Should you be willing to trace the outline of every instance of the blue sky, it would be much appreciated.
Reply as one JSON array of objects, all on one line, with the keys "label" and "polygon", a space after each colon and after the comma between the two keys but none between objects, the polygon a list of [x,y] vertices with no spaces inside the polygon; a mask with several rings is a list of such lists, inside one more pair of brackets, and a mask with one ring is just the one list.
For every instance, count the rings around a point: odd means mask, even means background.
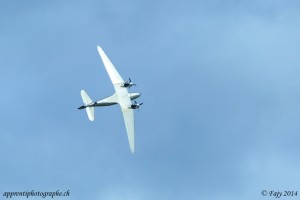
[{"label": "blue sky", "polygon": [[[63,199],[125,200],[140,199],[149,200],[178,199],[269,199],[261,195],[261,190],[300,190],[299,130],[300,108],[299,80],[300,46],[300,4],[297,0],[203,1],[188,0],[184,1],[118,1],[33,1],[0,1],[0,82],[1,88],[0,181],[1,195],[7,191],[42,191],[71,190],[71,196]],[[97,44],[103,48],[124,79],[130,78],[138,85],[130,90],[143,93],[138,100],[144,103],[140,111],[135,113],[136,129],[136,154],[131,155],[119,106],[96,109],[94,123],[88,120],[85,112],[76,109],[82,104],[80,90],[85,89],[93,100],[111,95],[114,91],[97,51]]]}]

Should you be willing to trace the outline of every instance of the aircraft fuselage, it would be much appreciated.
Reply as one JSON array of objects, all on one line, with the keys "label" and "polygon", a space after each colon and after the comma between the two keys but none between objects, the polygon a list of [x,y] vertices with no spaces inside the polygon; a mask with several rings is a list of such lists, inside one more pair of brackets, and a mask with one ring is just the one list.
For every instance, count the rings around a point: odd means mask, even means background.
[{"label": "aircraft fuselage", "polygon": [[[116,94],[117,93],[113,94],[113,95],[103,99],[96,101],[84,106],[83,106],[78,109],[82,109],[86,107],[96,107],[105,106],[109,106],[113,105],[118,104],[118,98]],[[139,96],[140,98],[141,93],[128,93],[129,98],[132,100],[137,99]]]}]

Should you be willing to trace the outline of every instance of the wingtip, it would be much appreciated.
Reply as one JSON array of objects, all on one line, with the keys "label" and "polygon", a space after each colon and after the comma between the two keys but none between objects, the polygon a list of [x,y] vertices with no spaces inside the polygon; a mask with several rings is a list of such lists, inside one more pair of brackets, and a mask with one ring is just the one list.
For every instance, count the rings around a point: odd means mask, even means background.
[{"label": "wingtip", "polygon": [[134,146],[130,146],[130,150],[133,155],[135,152]]},{"label": "wingtip", "polygon": [[100,51],[104,51],[102,49],[98,44],[97,46],[97,50]]}]

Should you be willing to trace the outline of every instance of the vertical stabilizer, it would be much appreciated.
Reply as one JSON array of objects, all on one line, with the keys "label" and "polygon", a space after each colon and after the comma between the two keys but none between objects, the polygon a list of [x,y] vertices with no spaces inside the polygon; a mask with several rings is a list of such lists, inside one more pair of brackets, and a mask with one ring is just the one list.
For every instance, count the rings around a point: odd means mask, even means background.
[{"label": "vertical stabilizer", "polygon": [[[86,92],[83,90],[81,90],[81,96],[85,106],[92,103],[93,102]],[[88,106],[86,107],[85,107],[88,117],[90,121],[94,121],[94,107],[90,107]]]}]

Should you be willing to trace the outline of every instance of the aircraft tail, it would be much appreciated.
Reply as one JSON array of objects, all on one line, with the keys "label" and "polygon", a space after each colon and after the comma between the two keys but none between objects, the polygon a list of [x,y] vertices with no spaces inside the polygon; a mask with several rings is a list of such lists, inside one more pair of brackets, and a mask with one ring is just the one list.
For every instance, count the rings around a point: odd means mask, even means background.
[{"label": "aircraft tail", "polygon": [[[87,105],[93,102],[86,92],[83,90],[81,90],[81,96],[85,106],[86,105]],[[94,107],[85,107],[88,117],[90,121],[94,121]]]}]

